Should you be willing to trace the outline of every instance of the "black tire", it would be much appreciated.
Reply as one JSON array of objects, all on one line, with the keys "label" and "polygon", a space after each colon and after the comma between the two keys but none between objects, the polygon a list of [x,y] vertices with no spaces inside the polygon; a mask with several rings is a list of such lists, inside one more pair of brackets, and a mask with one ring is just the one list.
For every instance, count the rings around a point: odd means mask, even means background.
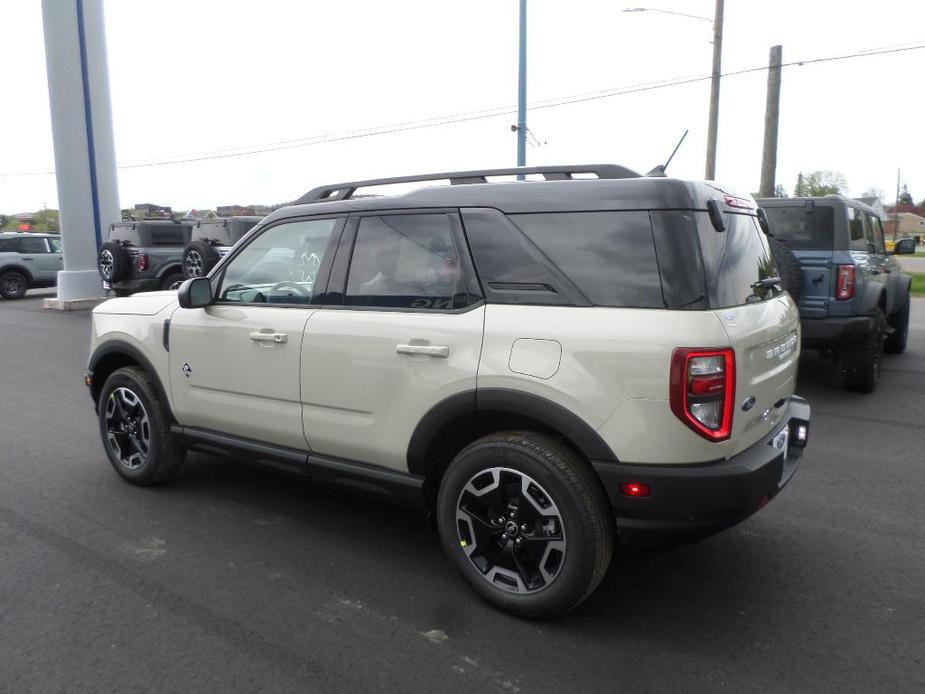
[{"label": "black tire", "polygon": [[777,266],[783,288],[789,292],[795,303],[799,303],[802,287],[802,269],[798,259],[790,248],[774,237],[768,237],[768,241],[774,261]]},{"label": "black tire", "polygon": [[874,326],[870,333],[856,344],[842,350],[841,356],[843,384],[847,389],[868,393],[874,391],[880,376],[884,343],[884,318],[881,310],[877,308],[873,317]]},{"label": "black tire", "polygon": [[110,283],[118,282],[127,277],[130,271],[131,260],[127,251],[121,243],[115,242],[106,242],[100,247],[97,264],[98,270],[103,280]]},{"label": "black tire", "polygon": [[180,284],[184,281],[185,277],[182,271],[176,270],[178,271],[172,271],[163,276],[160,286],[161,290],[178,289]]},{"label": "black tire", "polygon": [[[614,523],[607,498],[591,468],[569,447],[549,437],[530,432],[505,432],[489,435],[467,446],[453,460],[441,482],[437,509],[439,531],[445,550],[472,588],[486,600],[511,613],[527,617],[542,617],[565,613],[580,604],[599,584],[610,562],[614,538]],[[481,555],[483,549],[491,556],[491,560]]]},{"label": "black tire", "polygon": [[20,299],[24,297],[29,287],[29,278],[23,273],[16,270],[8,270],[0,274],[0,294],[4,299],[11,300]]},{"label": "black tire", "polygon": [[98,418],[103,445],[112,466],[123,478],[133,484],[145,486],[164,482],[177,473],[185,461],[187,451],[177,444],[171,431],[167,405],[161,402],[150,376],[140,367],[131,366],[118,369],[109,376],[102,389],[98,406]]},{"label": "black tire", "polygon": [[199,277],[206,276],[216,264],[220,257],[213,245],[205,241],[194,241],[186,246],[183,253],[183,275],[187,278]]},{"label": "black tire", "polygon": [[892,354],[900,354],[904,352],[907,344],[910,315],[910,310],[911,300],[907,295],[905,305],[901,309],[890,316],[888,322],[893,331],[886,339],[884,343],[884,352]]}]

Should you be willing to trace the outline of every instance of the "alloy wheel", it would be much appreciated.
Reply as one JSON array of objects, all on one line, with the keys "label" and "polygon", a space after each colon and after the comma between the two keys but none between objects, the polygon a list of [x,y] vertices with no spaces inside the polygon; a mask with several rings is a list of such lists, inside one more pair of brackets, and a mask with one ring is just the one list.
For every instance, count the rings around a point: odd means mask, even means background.
[{"label": "alloy wheel", "polygon": [[203,276],[203,268],[204,264],[203,259],[198,250],[190,249],[186,254],[184,261],[184,267],[186,271],[186,275],[190,278]]},{"label": "alloy wheel", "polygon": [[16,272],[10,272],[3,277],[3,294],[12,297],[18,297],[24,295],[27,289],[26,281],[24,277]]},{"label": "alloy wheel", "polygon": [[106,281],[110,281],[112,280],[115,261],[111,250],[107,249],[103,249],[100,254],[99,259],[99,266],[101,274]]},{"label": "alloy wheel", "polygon": [[464,487],[457,500],[456,521],[460,546],[484,580],[504,591],[520,594],[535,593],[549,586],[559,575],[564,565],[566,549],[566,534],[560,511],[551,496],[530,476],[510,468],[494,467],[476,473]]},{"label": "alloy wheel", "polygon": [[117,387],[110,395],[106,402],[105,415],[107,434],[107,441],[113,453],[122,465],[131,470],[135,470],[143,466],[147,461],[150,449],[151,428],[147,411],[138,395],[126,387]]}]

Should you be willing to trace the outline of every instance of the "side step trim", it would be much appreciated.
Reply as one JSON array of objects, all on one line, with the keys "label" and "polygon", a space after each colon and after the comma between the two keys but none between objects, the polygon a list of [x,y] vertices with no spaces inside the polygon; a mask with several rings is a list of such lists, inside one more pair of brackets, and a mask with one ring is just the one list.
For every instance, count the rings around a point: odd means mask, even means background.
[{"label": "side step trim", "polygon": [[423,491],[425,477],[365,463],[322,455],[303,450],[269,444],[201,428],[172,425],[171,430],[181,444],[192,450],[244,459],[287,472],[297,472],[315,481],[351,490],[422,510],[427,507]]}]

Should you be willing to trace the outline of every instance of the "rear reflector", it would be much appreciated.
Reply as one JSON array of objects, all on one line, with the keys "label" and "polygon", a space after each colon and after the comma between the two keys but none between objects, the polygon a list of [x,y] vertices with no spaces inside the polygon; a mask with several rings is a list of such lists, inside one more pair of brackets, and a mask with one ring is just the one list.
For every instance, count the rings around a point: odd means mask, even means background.
[{"label": "rear reflector", "polygon": [[623,495],[632,497],[645,498],[650,496],[650,488],[647,484],[631,482],[629,483],[620,483],[619,485],[620,491]]},{"label": "rear reflector", "polygon": [[719,442],[728,439],[731,433],[735,387],[735,354],[733,348],[700,349],[694,348],[676,348],[672,354],[669,391],[671,409],[678,418],[699,435],[711,441]]},{"label": "rear reflector", "polygon": [[847,300],[853,298],[855,285],[855,265],[838,265],[836,296],[836,300]]}]

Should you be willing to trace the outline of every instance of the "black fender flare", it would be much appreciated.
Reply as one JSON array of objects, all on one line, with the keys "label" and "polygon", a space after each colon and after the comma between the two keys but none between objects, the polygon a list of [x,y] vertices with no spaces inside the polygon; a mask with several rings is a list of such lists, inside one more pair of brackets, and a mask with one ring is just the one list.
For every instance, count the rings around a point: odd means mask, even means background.
[{"label": "black fender flare", "polygon": [[138,348],[126,342],[119,340],[113,340],[100,345],[91,355],[88,366],[88,372],[91,377],[91,397],[94,403],[94,407],[98,408],[99,397],[103,384],[101,379],[93,378],[101,363],[113,357],[120,357],[127,358],[136,363],[144,369],[153,382],[158,395],[171,417],[172,421],[176,422],[167,393],[156,370],[151,363]]},{"label": "black fender flare", "polygon": [[24,266],[10,263],[0,268],[0,276],[5,272],[12,270],[16,271],[25,276],[30,284],[34,283],[34,278],[31,272]]},{"label": "black fender flare", "polygon": [[451,396],[436,404],[421,418],[410,439],[407,455],[409,471],[413,474],[426,475],[428,471],[428,452],[444,427],[456,420],[462,420],[468,417],[490,416],[494,413],[515,415],[532,419],[555,431],[572,443],[588,461],[618,462],[614,453],[593,427],[568,409],[544,397],[522,391],[500,388],[481,388],[476,391],[467,391]]}]

